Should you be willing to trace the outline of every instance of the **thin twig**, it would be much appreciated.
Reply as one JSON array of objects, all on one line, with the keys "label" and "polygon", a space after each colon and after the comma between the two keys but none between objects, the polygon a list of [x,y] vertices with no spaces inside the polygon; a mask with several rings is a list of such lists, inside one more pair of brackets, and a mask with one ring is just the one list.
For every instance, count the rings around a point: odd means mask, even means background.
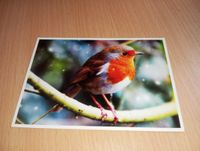
[{"label": "thin twig", "polygon": [[57,108],[58,106],[59,108],[59,104],[54,105],[51,109],[50,109],[46,112],[40,116],[35,120],[31,123],[34,124],[38,122],[40,120],[46,116],[51,112]]},{"label": "thin twig", "polygon": [[122,45],[128,45],[136,41],[137,40],[129,40],[127,41],[120,44]]},{"label": "thin twig", "polygon": [[24,124],[24,122],[17,117],[16,122],[20,124]]},{"label": "thin twig", "polygon": [[32,93],[36,94],[41,95],[39,91],[38,90],[30,89],[27,88],[23,90],[26,92]]}]

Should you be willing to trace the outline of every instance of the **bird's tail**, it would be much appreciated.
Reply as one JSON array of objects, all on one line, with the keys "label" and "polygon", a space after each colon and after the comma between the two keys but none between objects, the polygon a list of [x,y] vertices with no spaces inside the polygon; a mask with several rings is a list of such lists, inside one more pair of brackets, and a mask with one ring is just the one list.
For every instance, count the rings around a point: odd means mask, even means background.
[{"label": "bird's tail", "polygon": [[64,92],[66,95],[73,98],[74,97],[80,92],[81,88],[79,85],[72,85],[68,87],[67,87]]}]

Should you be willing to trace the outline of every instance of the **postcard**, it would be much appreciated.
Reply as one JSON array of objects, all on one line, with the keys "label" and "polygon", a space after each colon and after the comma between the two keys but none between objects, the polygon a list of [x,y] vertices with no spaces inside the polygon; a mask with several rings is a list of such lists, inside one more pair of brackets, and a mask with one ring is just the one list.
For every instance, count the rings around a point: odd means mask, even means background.
[{"label": "postcard", "polygon": [[166,42],[164,38],[38,38],[33,53],[16,109],[12,124],[12,127],[37,128],[74,129],[101,130],[128,130],[151,131],[184,131],[183,123],[176,89],[169,58]]}]

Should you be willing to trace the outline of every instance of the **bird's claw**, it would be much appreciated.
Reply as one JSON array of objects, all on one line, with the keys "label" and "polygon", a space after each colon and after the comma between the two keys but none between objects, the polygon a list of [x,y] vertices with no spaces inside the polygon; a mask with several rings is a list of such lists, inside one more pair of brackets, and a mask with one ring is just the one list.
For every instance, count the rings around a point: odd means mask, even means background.
[{"label": "bird's claw", "polygon": [[118,118],[115,114],[114,119],[114,125],[116,125],[118,121]]},{"label": "bird's claw", "polygon": [[104,121],[107,117],[108,116],[106,112],[105,114],[102,109],[101,111],[101,120]]}]

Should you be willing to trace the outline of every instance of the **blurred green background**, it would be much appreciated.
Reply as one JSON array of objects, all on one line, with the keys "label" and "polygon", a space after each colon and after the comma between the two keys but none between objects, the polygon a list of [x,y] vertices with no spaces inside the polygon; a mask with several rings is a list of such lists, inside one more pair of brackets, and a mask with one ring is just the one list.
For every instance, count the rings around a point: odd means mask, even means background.
[{"label": "blurred green background", "polygon": [[[162,40],[136,40],[128,45],[132,47],[136,50],[144,52],[145,56],[140,56],[135,59],[136,69],[136,78],[127,88],[120,92],[114,94],[112,100],[114,105],[117,110],[124,110],[141,109],[159,105],[172,100],[174,96],[173,90],[169,73],[169,67],[168,67]],[[47,40],[41,39],[39,42],[31,69],[34,73],[57,89],[63,91],[68,82],[74,74],[88,58],[92,56],[106,47],[123,43],[127,41],[121,40]],[[55,104],[52,100],[36,94],[24,92],[17,117],[25,123],[31,123]],[[97,125],[106,126],[113,126],[113,123],[109,123],[93,120],[79,116],[65,109],[58,112],[52,112],[35,124],[50,125],[76,125],[99,126]],[[116,126],[143,127],[180,127],[178,116],[174,116],[162,120],[151,122],[146,122],[127,124],[119,124]],[[89,96],[85,93],[81,91],[76,97],[77,100],[86,104],[95,106]],[[25,88],[32,89],[32,86],[27,83]],[[105,104],[101,104],[106,108],[107,108]],[[102,99],[97,96],[98,100]]]}]

